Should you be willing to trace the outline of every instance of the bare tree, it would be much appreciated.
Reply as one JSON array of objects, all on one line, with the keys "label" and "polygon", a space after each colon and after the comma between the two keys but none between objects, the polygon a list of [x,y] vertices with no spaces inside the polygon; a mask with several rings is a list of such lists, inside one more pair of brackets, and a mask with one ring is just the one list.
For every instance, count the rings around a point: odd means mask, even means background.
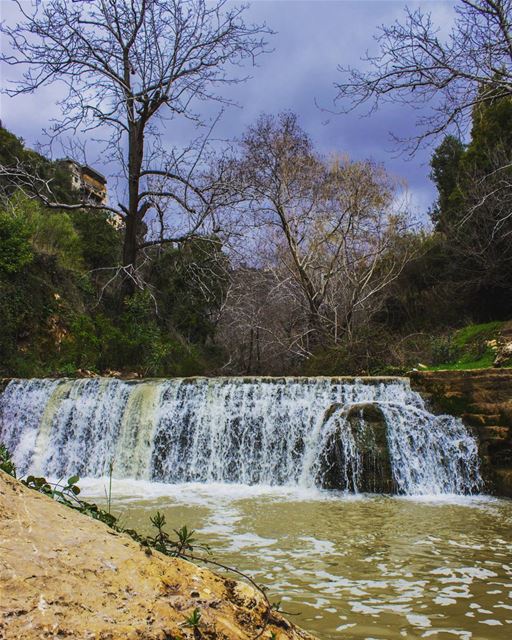
[{"label": "bare tree", "polygon": [[[43,0],[32,5],[32,10],[26,8],[27,3],[14,0],[23,19],[12,27],[2,22],[0,32],[4,39],[4,50],[0,59],[9,65],[24,68],[23,76],[4,90],[9,95],[30,94],[43,86],[55,83],[66,86],[67,92],[61,101],[62,117],[52,128],[51,135],[75,134],[96,135],[104,144],[104,156],[121,168],[120,174],[125,185],[123,202],[109,208],[122,216],[124,223],[123,273],[131,275],[131,287],[136,279],[139,251],[155,243],[175,242],[195,234],[225,201],[230,190],[225,187],[222,162],[216,172],[205,170],[204,156],[208,149],[204,138],[184,150],[166,149],[161,140],[165,125],[181,116],[203,124],[196,108],[203,101],[227,102],[217,91],[218,86],[239,82],[245,79],[229,73],[229,67],[254,58],[264,51],[267,27],[244,24],[244,7],[234,7],[225,0],[118,0]],[[22,183],[32,179],[18,166],[13,177],[42,199],[48,207],[68,209],[82,207],[91,203],[65,204],[52,200],[51,184]],[[146,220],[153,209],[162,223],[156,237],[146,237]],[[184,220],[176,235],[171,234],[163,219],[178,219]]]},{"label": "bare tree", "polygon": [[310,139],[301,129],[294,114],[284,113],[278,117],[262,116],[243,138],[239,169],[249,209],[253,216],[253,233],[259,237],[257,264],[272,276],[274,284],[267,293],[266,311],[272,315],[271,291],[279,291],[287,300],[288,319],[281,321],[280,330],[276,331],[274,322],[268,319],[258,320],[259,314],[252,314],[261,332],[274,333],[274,339],[287,342],[289,350],[297,357],[308,358],[319,344],[335,344],[349,335],[358,319],[371,317],[380,294],[398,275],[408,257],[403,253],[393,254],[394,243],[405,228],[405,220],[396,207],[396,185],[383,169],[370,162],[351,162],[347,159],[324,160],[315,151]]},{"label": "bare tree", "polygon": [[363,60],[368,68],[360,70],[350,67],[339,67],[346,79],[336,85],[339,92],[337,98],[344,112],[368,103],[372,112],[380,103],[393,102],[416,107],[420,111],[416,123],[419,134],[406,141],[412,153],[430,138],[438,136],[453,126],[462,135],[468,128],[474,106],[507,96],[512,96],[512,0],[457,0],[454,25],[448,37],[443,39],[430,14],[420,9],[405,8],[405,21],[382,27],[375,38],[380,51],[374,56],[367,55]]},{"label": "bare tree", "polygon": [[248,375],[253,374],[282,375],[295,370],[298,364],[303,362],[305,355],[301,345],[304,332],[302,312],[298,305],[296,294],[287,286],[290,282],[281,282],[272,269],[240,265],[231,270],[229,286],[220,317],[216,339],[229,355],[229,360],[223,365],[223,370],[231,373]]}]

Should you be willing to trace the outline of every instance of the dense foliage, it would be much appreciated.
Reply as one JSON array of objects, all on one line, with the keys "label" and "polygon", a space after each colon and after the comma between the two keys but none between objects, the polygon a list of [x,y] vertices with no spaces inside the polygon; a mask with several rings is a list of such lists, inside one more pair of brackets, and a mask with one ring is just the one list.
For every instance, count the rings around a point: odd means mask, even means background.
[{"label": "dense foliage", "polygon": [[[0,374],[20,376],[73,374],[79,369],[103,372],[109,369],[151,375],[192,375],[211,371],[216,365],[216,352],[211,340],[217,311],[223,296],[223,275],[212,268],[211,263],[220,250],[215,238],[193,239],[179,247],[169,245],[151,254],[147,270],[148,287],[127,298],[121,298],[115,284],[108,285],[119,265],[123,231],[106,211],[50,211],[26,193],[9,189],[7,184],[7,195],[0,201]],[[68,178],[59,168],[32,151],[26,150],[21,141],[2,128],[0,151],[2,163],[29,162],[45,167],[48,176],[55,170],[64,201],[73,202],[73,195]],[[210,297],[202,294],[202,279],[208,282]]]},{"label": "dense foliage", "polygon": [[[17,189],[4,179],[0,211],[0,370],[2,376],[73,375],[79,370],[158,376],[214,374],[346,374],[399,372],[421,363],[434,367],[490,366],[494,352],[488,348],[512,313],[512,99],[499,98],[474,107],[472,136],[468,144],[448,135],[433,153],[430,167],[439,195],[431,210],[432,228],[410,229],[404,216],[392,209],[397,189],[381,166],[342,159],[327,162],[319,156],[291,113],[260,120],[242,142],[240,156],[233,160],[233,172],[242,186],[243,215],[250,213],[254,222],[249,232],[239,232],[234,247],[210,232],[193,234],[183,241],[147,247],[141,272],[143,285],[127,296],[116,276],[121,266],[124,229],[107,210],[58,210],[45,208],[29,191]],[[49,162],[3,128],[0,132],[0,162],[6,166],[22,163],[52,180],[62,202],[73,203],[75,197],[64,165]],[[465,343],[458,328],[480,322],[479,339]],[[272,192],[274,179],[289,183],[287,202]],[[270,154],[280,158],[280,176],[266,163]]]}]

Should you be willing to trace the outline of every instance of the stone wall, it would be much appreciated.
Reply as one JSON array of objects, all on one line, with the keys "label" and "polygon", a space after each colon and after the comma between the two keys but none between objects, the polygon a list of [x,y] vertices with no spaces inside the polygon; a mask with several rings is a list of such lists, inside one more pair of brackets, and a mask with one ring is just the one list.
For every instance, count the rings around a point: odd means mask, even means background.
[{"label": "stone wall", "polygon": [[497,495],[512,497],[512,369],[487,369],[485,370],[451,371],[417,371],[410,374],[411,386],[426,399],[432,411],[459,416],[467,426],[472,428],[479,441],[480,452],[483,464],[482,470],[486,484],[486,490]]}]

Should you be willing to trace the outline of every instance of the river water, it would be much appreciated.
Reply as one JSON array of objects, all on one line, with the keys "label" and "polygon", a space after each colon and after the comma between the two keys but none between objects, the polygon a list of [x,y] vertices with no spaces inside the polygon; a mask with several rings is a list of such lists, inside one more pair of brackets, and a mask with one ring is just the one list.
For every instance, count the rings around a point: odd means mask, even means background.
[{"label": "river water", "polygon": [[[121,517],[124,525],[150,532],[149,516],[159,510],[165,514],[170,530],[185,525],[194,529],[199,542],[210,546],[216,559],[245,571],[257,582],[268,586],[270,599],[278,603],[293,621],[323,639],[366,640],[409,638],[480,640],[506,640],[512,636],[512,501],[475,496],[405,497],[374,495],[355,495],[296,488],[193,483],[176,485],[120,480],[114,482],[113,512]],[[104,505],[106,480],[81,480],[85,495]]]},{"label": "river water", "polygon": [[[476,439],[457,417],[433,415],[406,379],[290,378],[212,378],[127,381],[102,378],[82,380],[12,380],[0,397],[0,439],[12,453],[19,472],[61,478],[76,474],[92,479],[80,481],[85,495],[105,503],[105,473],[113,462],[115,512],[126,526],[149,532],[149,517],[159,510],[165,514],[171,531],[184,525],[197,531],[198,542],[209,545],[220,562],[239,568],[270,589],[270,597],[301,626],[325,640],[420,638],[475,640],[508,640],[512,635],[512,502],[478,496],[482,488]],[[364,490],[394,492],[400,496],[364,494]]]}]

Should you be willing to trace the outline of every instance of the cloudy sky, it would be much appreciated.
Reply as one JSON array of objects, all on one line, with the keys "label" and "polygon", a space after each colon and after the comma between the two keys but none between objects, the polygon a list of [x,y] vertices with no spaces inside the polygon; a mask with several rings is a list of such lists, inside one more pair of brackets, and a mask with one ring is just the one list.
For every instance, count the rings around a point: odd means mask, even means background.
[{"label": "cloudy sky", "polygon": [[[404,6],[421,7],[431,12],[435,23],[446,33],[449,29],[453,18],[453,2],[449,0],[423,0],[419,3],[400,0],[254,0],[246,14],[247,21],[265,23],[276,32],[269,42],[274,51],[258,59],[258,67],[250,70],[251,78],[248,82],[230,89],[231,96],[241,107],[227,110],[217,129],[217,135],[226,138],[236,137],[263,112],[277,113],[289,109],[299,114],[301,124],[324,153],[346,153],[354,159],[372,158],[385,164],[390,172],[407,180],[411,195],[413,212],[422,218],[436,195],[428,176],[429,150],[422,152],[411,159],[403,154],[399,156],[390,136],[390,131],[402,137],[413,134],[417,113],[402,106],[389,106],[368,117],[362,117],[362,111],[341,116],[336,114],[334,82],[342,80],[338,65],[362,65],[360,58],[368,50],[375,50],[373,36],[380,24],[388,24],[402,16]],[[0,116],[4,125],[32,146],[43,139],[42,131],[57,112],[58,87],[44,89],[36,95],[16,98],[1,97]],[[16,10],[11,0],[0,0],[1,18],[9,22],[16,18]],[[175,130],[167,134],[170,143],[185,136],[185,130]],[[11,69],[3,69],[1,79],[3,86],[9,78]],[[102,164],[100,159],[93,159],[108,177],[110,169]]]}]

